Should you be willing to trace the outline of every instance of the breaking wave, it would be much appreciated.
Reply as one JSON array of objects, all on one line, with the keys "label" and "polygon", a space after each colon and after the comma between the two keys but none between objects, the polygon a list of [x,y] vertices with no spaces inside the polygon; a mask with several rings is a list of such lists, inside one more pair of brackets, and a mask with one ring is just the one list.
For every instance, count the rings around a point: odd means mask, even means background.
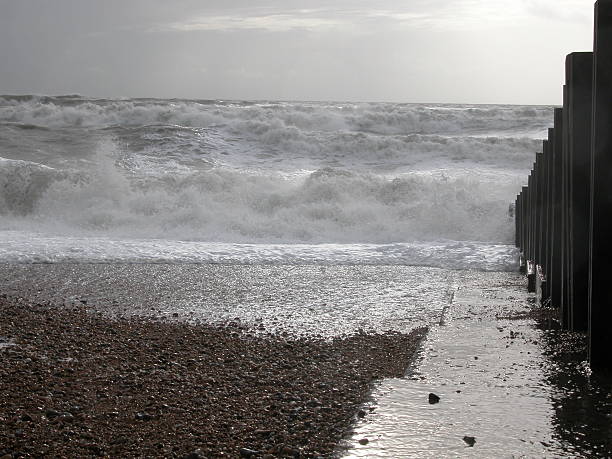
[{"label": "breaking wave", "polygon": [[512,180],[501,186],[499,180],[477,173],[454,176],[441,172],[404,174],[393,179],[336,168],[324,168],[300,176],[289,177],[274,173],[252,173],[220,168],[189,173],[154,176],[131,176],[111,158],[100,155],[89,171],[63,172],[34,163],[3,160],[0,164],[0,228],[5,230],[46,228],[66,234],[83,234],[199,240],[225,242],[304,243],[390,243],[420,240],[473,240],[501,243],[511,242],[512,232],[508,220],[508,196],[518,185]]}]

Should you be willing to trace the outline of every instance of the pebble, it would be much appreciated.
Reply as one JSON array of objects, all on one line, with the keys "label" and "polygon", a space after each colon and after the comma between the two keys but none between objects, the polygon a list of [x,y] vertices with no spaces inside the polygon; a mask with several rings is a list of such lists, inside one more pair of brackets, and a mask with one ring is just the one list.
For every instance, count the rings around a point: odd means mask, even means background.
[{"label": "pebble", "polygon": [[61,414],[57,411],[50,409],[49,409],[45,411],[45,415],[48,419],[52,419],[57,417]]},{"label": "pebble", "polygon": [[183,459],[206,459],[206,455],[201,449],[197,449],[192,452],[184,456],[183,455]]},{"label": "pebble", "polygon": [[476,442],[476,438],[472,436],[465,436],[464,435],[463,440],[469,447],[473,447]]},{"label": "pebble", "polygon": [[135,415],[135,419],[141,421],[148,421],[154,418],[150,414],[143,412],[137,412]]},{"label": "pebble", "polygon": [[429,404],[435,404],[439,402],[440,401],[440,397],[437,395],[433,393],[429,393],[428,398]]}]

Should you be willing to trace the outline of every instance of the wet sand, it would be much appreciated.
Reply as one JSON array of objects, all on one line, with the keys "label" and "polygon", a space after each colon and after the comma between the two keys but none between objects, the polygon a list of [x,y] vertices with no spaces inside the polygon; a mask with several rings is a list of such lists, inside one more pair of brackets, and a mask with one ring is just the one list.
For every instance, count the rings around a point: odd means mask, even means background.
[{"label": "wet sand", "polygon": [[92,309],[114,317],[140,316],[164,321],[223,324],[238,317],[243,324],[266,333],[288,333],[295,337],[303,336],[328,338],[356,333],[359,329],[383,332],[390,330],[405,332],[437,321],[448,300],[457,271],[409,266],[279,265],[152,264],[100,264],[90,263],[14,264],[0,263],[0,293],[23,297],[34,303],[49,301],[56,305],[74,305],[85,304]]},{"label": "wet sand", "polygon": [[72,457],[106,456],[111,457],[317,457],[337,454],[340,441],[350,433],[356,419],[370,414],[367,404],[373,382],[383,378],[403,376],[425,332],[424,327],[405,334],[395,332],[371,334],[363,333],[329,339],[297,339],[287,334],[260,336],[250,333],[237,321],[221,326],[160,322],[139,318],[111,318],[79,306],[56,306],[0,295],[0,458],[53,456]]},{"label": "wet sand", "polygon": [[[460,272],[455,294],[440,323],[431,327],[414,370],[406,378],[387,380],[375,390],[373,395],[378,404],[376,411],[358,424],[348,456],[356,458],[393,457],[428,458],[453,457],[490,458],[537,457],[612,458],[612,379],[610,375],[590,373],[586,361],[586,336],[582,334],[555,329],[557,310],[536,307],[534,295],[526,293],[526,278],[517,274]],[[439,403],[428,404],[428,395],[431,391],[440,397]],[[370,440],[363,446],[358,441],[366,436]]]}]

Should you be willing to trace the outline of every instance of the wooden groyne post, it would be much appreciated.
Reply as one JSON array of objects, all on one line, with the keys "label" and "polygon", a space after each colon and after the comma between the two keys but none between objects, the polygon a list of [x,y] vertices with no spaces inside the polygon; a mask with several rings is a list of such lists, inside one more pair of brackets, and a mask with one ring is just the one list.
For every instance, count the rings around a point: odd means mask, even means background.
[{"label": "wooden groyne post", "polygon": [[612,33],[612,0],[599,0],[595,6],[595,34],[593,56],[593,97],[591,151],[590,199],[591,203],[590,216],[590,252],[589,313],[589,359],[593,367],[612,367],[612,298],[612,257]]},{"label": "wooden groyne post", "polygon": [[576,52],[568,55],[566,59],[566,83],[568,96],[565,109],[568,113],[569,183],[569,225],[570,229],[569,244],[569,270],[572,275],[571,282],[570,313],[568,319],[568,328],[578,331],[588,331],[589,241],[591,153],[591,140],[593,52]]},{"label": "wooden groyne post", "polygon": [[515,201],[516,236],[515,241],[521,252],[521,271],[528,276],[528,290],[535,291],[542,304],[558,308],[562,328],[589,333],[589,362],[593,370],[612,369],[612,238],[612,0],[598,0],[595,5],[594,52],[575,52],[568,55],[565,62],[565,84],[563,88],[563,107],[555,108],[553,125],[542,145],[542,152],[538,153],[528,180]]}]

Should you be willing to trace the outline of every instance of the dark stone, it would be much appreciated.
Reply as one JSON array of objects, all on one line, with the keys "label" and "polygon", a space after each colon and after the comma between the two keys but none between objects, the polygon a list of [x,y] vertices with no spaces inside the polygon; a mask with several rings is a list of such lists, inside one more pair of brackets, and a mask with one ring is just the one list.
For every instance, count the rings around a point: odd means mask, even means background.
[{"label": "dark stone", "polygon": [[281,454],[282,454],[285,456],[299,457],[300,456],[300,452],[297,450],[287,446],[284,446],[281,450]]},{"label": "dark stone", "polygon": [[60,414],[56,419],[59,421],[67,422],[71,422],[74,420],[74,416],[72,414],[65,412],[64,413],[60,413]]},{"label": "dark stone", "polygon": [[206,459],[206,457],[202,450],[200,449],[196,449],[196,450],[184,456],[183,455],[183,459]]},{"label": "dark stone", "polygon": [[59,412],[51,409],[47,409],[49,410],[46,410],[45,415],[48,419],[53,419],[60,416],[62,414]]},{"label": "dark stone", "polygon": [[430,393],[428,397],[428,400],[430,404],[435,404],[439,402],[440,401],[440,397],[433,393]]},{"label": "dark stone", "polygon": [[357,414],[358,416],[358,417],[362,418],[366,416],[366,412],[363,410],[359,410]]},{"label": "dark stone", "polygon": [[464,435],[463,440],[468,446],[473,447],[476,442],[476,438],[472,436],[465,436]]},{"label": "dark stone", "polygon": [[154,418],[153,417],[153,416],[147,413],[143,412],[139,412],[135,414],[135,419],[141,421],[148,421]]},{"label": "dark stone", "polygon": [[96,444],[90,444],[89,446],[88,444],[88,449],[94,454],[100,456],[104,455],[104,449],[98,445]]},{"label": "dark stone", "polygon": [[370,442],[369,441],[367,438],[363,438],[359,440],[359,443],[362,445],[366,445]]},{"label": "dark stone", "polygon": [[21,420],[25,422],[29,422],[33,421],[33,418],[28,414],[26,413],[21,416]]}]

